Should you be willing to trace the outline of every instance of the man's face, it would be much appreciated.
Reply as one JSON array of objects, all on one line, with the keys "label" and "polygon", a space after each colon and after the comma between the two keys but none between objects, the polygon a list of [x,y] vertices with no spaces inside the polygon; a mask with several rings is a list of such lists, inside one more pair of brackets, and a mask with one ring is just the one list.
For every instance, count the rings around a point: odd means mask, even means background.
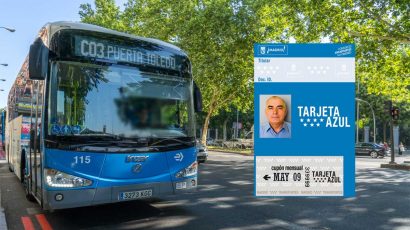
[{"label": "man's face", "polygon": [[286,104],[285,103],[282,99],[278,98],[270,98],[266,103],[266,107],[265,114],[270,124],[275,125],[282,125],[284,122],[285,118],[287,114]]}]

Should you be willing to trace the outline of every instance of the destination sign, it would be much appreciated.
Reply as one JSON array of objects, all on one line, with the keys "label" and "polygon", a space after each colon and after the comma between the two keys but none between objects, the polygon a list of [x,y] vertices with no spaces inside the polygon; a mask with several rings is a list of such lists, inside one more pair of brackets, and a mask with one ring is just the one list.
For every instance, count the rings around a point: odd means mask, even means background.
[{"label": "destination sign", "polygon": [[125,62],[137,64],[149,65],[151,66],[169,69],[178,70],[179,64],[174,57],[166,53],[158,51],[151,51],[138,47],[127,46],[114,43],[114,42],[82,36],[74,36],[75,40],[75,55],[80,56],[107,60],[121,62]]}]

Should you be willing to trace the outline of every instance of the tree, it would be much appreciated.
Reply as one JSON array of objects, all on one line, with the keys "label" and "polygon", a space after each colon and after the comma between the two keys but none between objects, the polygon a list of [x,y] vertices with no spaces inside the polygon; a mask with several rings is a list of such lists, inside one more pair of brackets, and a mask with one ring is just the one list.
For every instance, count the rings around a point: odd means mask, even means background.
[{"label": "tree", "polygon": [[[143,36],[154,37],[174,43],[187,52],[193,64],[193,72],[195,80],[202,92],[204,100],[204,109],[207,114],[203,125],[202,142],[205,144],[209,120],[222,109],[232,105],[241,110],[246,110],[253,107],[253,55],[251,51],[254,43],[258,41],[263,41],[267,34],[261,30],[257,15],[246,1],[221,0],[215,1],[185,1],[177,3],[157,0],[147,1],[128,1],[123,12],[116,7],[114,1],[107,1],[95,0],[95,10],[88,4],[82,5],[80,13],[82,21]],[[283,26],[278,23],[278,27]]]},{"label": "tree", "polygon": [[[392,98],[396,104],[408,105],[410,101],[410,95],[407,87],[410,83],[410,58],[410,26],[409,5],[406,1],[388,0],[372,0],[368,1],[354,0],[347,1],[339,0],[318,1],[304,0],[279,0],[275,1],[265,0],[207,0],[174,2],[162,0],[129,0],[122,12],[112,0],[95,0],[95,9],[89,4],[81,5],[80,14],[82,21],[142,36],[153,37],[173,43],[185,50],[192,61],[194,78],[203,93],[205,116],[203,125],[202,142],[205,142],[209,122],[211,118],[230,106],[246,111],[253,106],[253,44],[259,42],[288,42],[292,38],[299,42],[319,42],[327,38],[330,42],[356,43],[356,78],[361,88],[359,97],[371,99],[370,103],[374,105],[380,102],[380,98]],[[407,111],[410,106],[403,106]]]},{"label": "tree", "polygon": [[[294,37],[297,42],[317,42],[324,38],[328,38],[331,42],[356,43],[356,75],[357,85],[360,86],[357,96],[368,101],[372,104],[379,119],[385,124],[391,119],[383,112],[383,105],[385,100],[393,100],[393,105],[402,107],[403,113],[409,112],[410,96],[409,90],[410,80],[410,13],[410,6],[407,1],[384,0],[377,0],[363,1],[359,0],[343,1],[339,0],[317,1],[296,1],[292,10],[297,11],[293,26],[289,29],[290,36]],[[403,123],[410,121],[404,118],[399,121]]]}]

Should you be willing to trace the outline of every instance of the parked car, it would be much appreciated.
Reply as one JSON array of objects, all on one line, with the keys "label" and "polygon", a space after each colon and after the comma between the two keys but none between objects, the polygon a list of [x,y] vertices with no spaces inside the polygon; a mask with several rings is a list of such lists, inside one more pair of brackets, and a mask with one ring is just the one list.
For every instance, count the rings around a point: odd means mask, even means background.
[{"label": "parked car", "polygon": [[207,142],[206,140],[207,146],[211,146],[215,144],[215,140],[212,138],[207,138]]},{"label": "parked car", "polygon": [[355,154],[358,155],[363,155],[373,157],[371,158],[383,157],[386,155],[386,151],[385,147],[374,143],[366,142],[360,142],[355,144]]},{"label": "parked car", "polygon": [[213,140],[212,142],[208,142],[207,145],[208,146],[212,146],[221,147],[223,146],[223,142],[225,141],[222,140]]},{"label": "parked car", "polygon": [[229,141],[223,141],[222,146],[222,147],[229,148],[236,148],[245,149],[249,149],[253,148],[253,139],[233,139]]},{"label": "parked car", "polygon": [[198,163],[205,163],[207,159],[208,155],[208,154],[206,146],[204,146],[201,142],[197,140],[196,143],[197,155],[197,159]]}]

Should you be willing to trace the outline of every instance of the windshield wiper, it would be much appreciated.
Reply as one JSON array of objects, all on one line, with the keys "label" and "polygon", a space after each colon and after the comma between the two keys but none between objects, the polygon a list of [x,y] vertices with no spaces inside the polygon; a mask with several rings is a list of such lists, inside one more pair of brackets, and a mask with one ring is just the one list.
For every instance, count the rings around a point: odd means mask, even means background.
[{"label": "windshield wiper", "polygon": [[94,142],[90,142],[82,144],[75,144],[69,145],[68,144],[67,149],[73,150],[88,151],[96,151],[117,152],[130,152],[134,151],[139,152],[153,152],[158,151],[158,148],[147,146],[147,142],[129,141],[92,141]]},{"label": "windshield wiper", "polygon": [[195,139],[190,137],[170,138],[126,138],[115,135],[91,135],[58,136],[54,139],[45,139],[46,142],[55,148],[71,150],[77,151],[112,152],[153,152],[174,150],[181,149],[181,146],[191,147],[195,146]]},{"label": "windshield wiper", "polygon": [[74,135],[77,136],[84,136],[101,137],[111,137],[117,139],[121,139],[121,136],[120,136],[116,134],[109,133],[98,131],[94,131],[87,128],[83,130],[82,130],[79,135]]},{"label": "windshield wiper", "polygon": [[[192,137],[192,140],[185,141],[177,138],[160,138],[160,139],[156,141],[152,141],[154,142],[148,146],[151,147],[170,147],[175,146],[184,145],[188,147],[192,147],[195,146],[195,141]],[[184,138],[186,138],[185,136]],[[190,137],[189,139],[191,139]],[[160,144],[162,145],[159,145]]]},{"label": "windshield wiper", "polygon": [[96,146],[107,147],[111,146],[122,147],[148,147],[146,141],[130,140],[103,140],[101,141],[90,141],[86,143],[76,144],[68,145],[71,147],[75,147],[92,146]]}]

